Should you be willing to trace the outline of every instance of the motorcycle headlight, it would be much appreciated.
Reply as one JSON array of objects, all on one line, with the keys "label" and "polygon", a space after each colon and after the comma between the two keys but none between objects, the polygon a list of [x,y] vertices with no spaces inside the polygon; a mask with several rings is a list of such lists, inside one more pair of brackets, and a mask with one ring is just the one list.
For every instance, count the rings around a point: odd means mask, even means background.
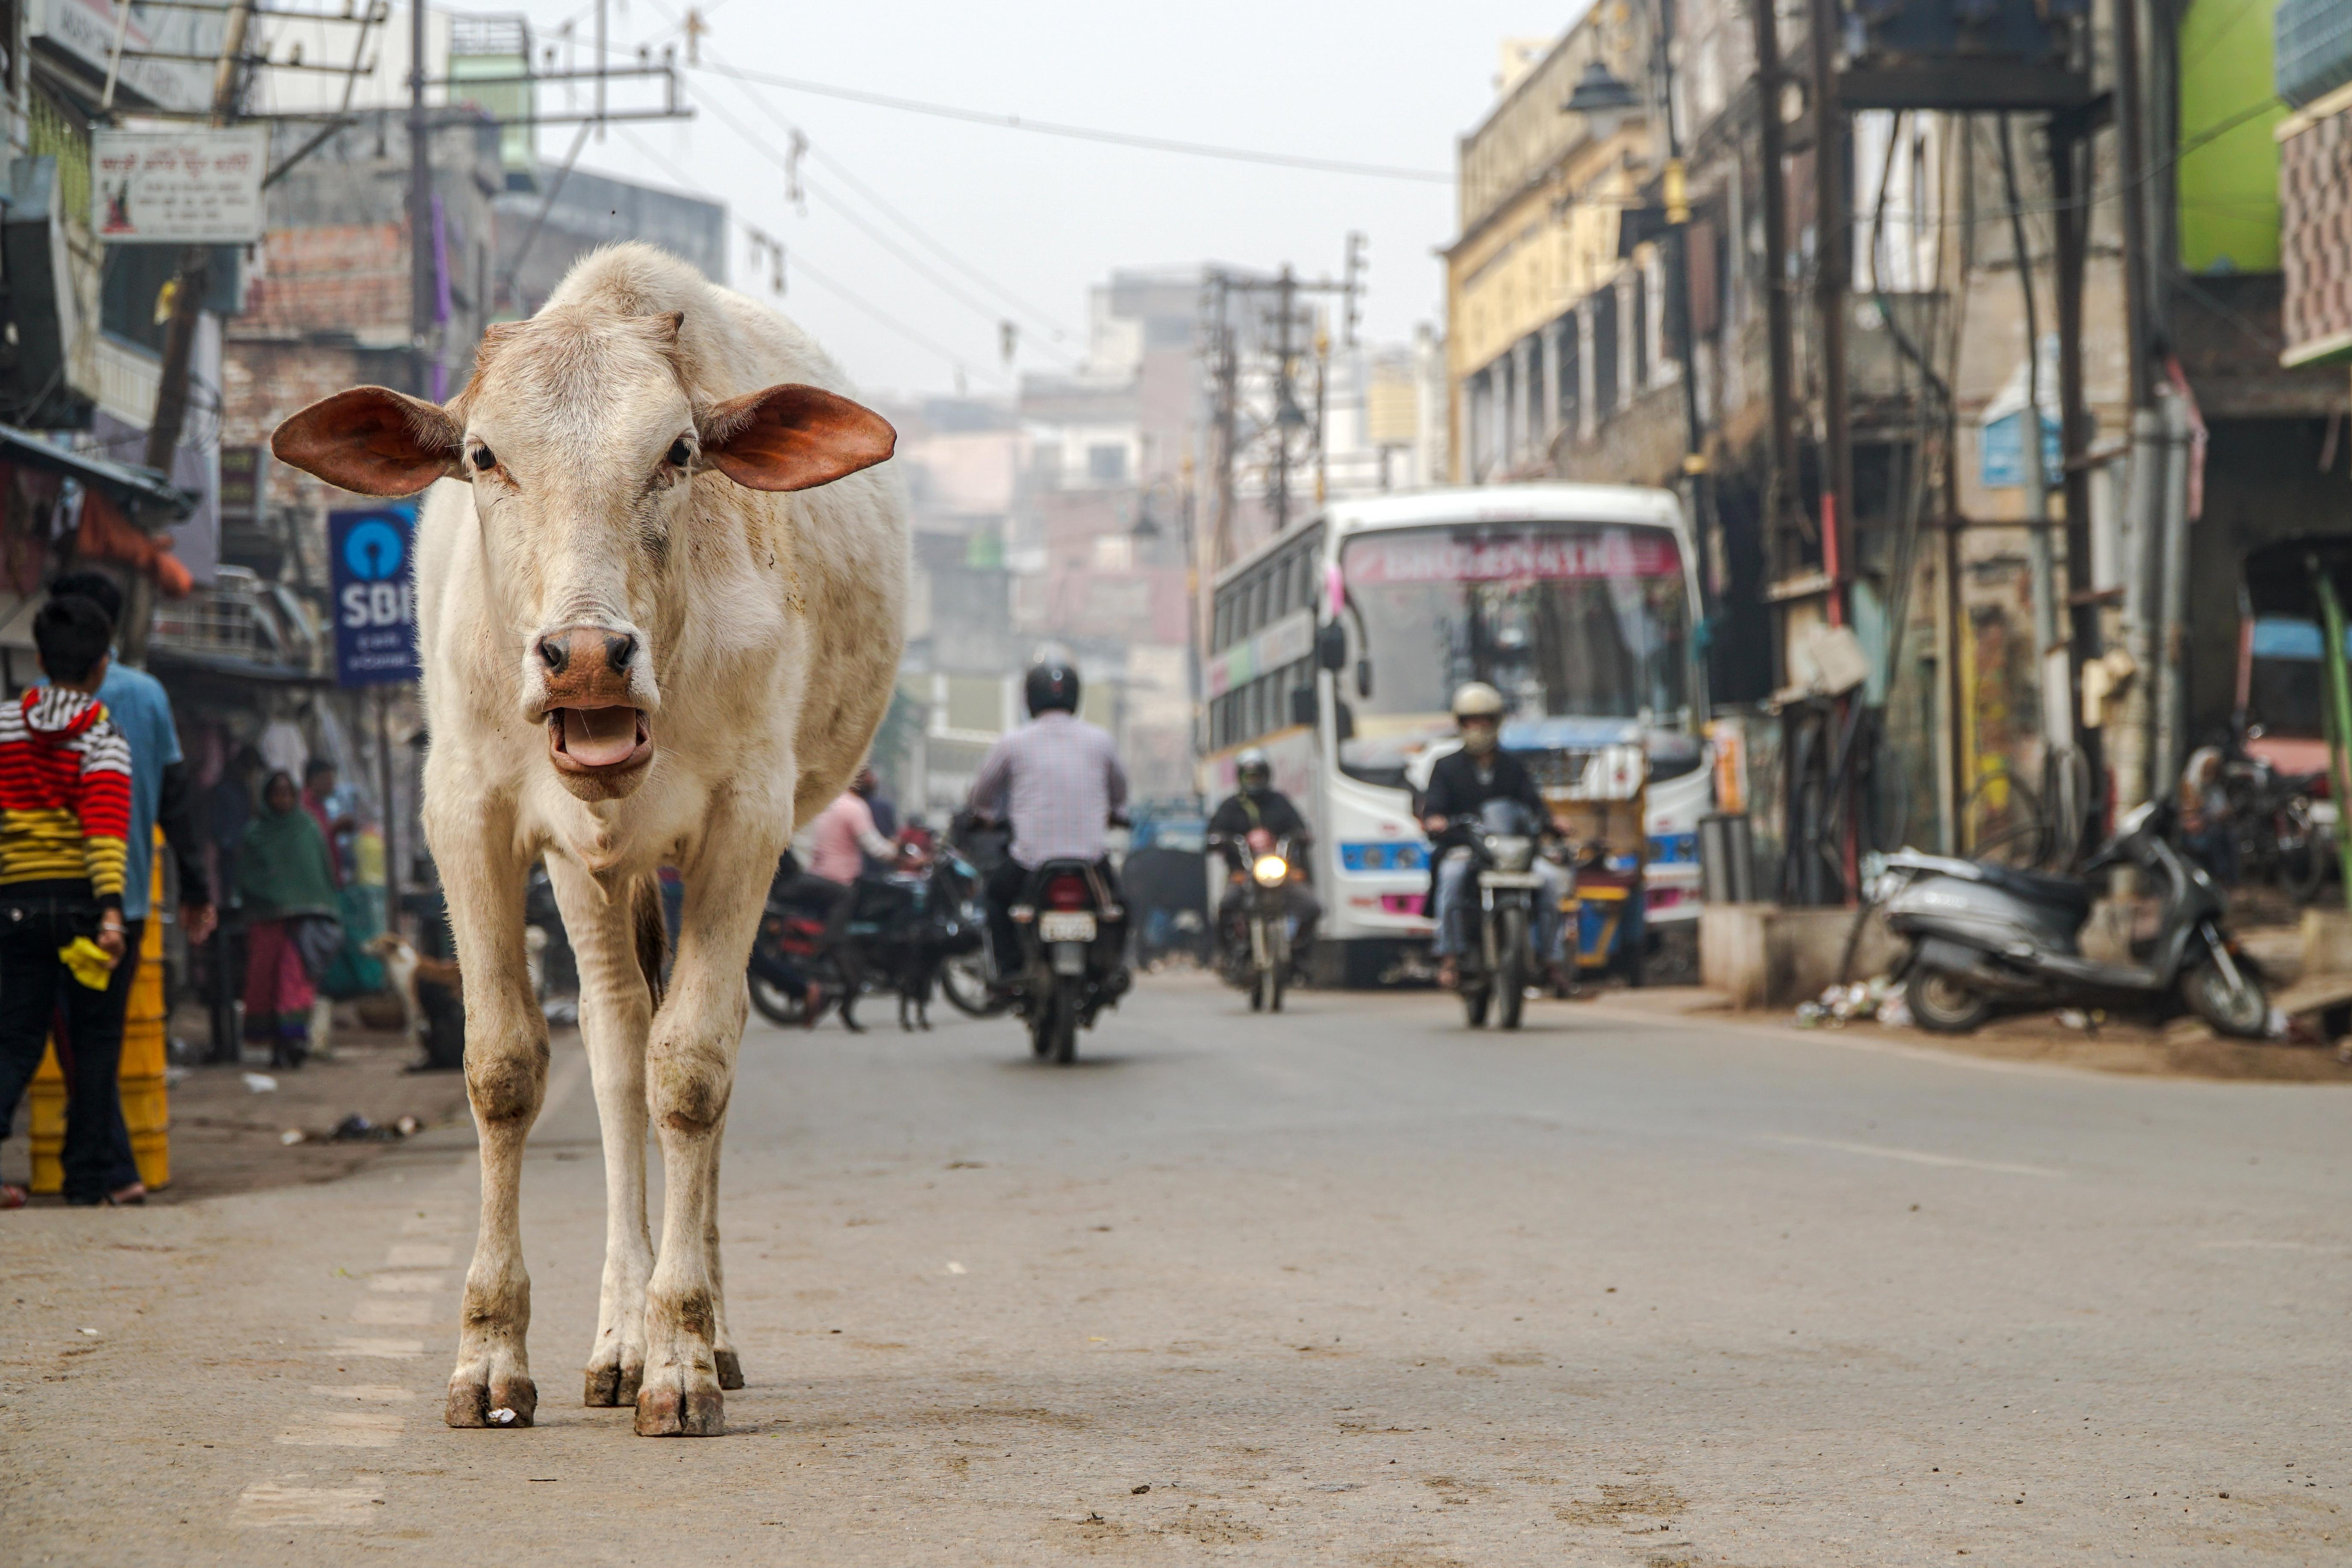
[{"label": "motorcycle headlight", "polygon": [[1531,863],[1535,842],[1532,837],[1516,835],[1486,835],[1484,839],[1484,847],[1496,869],[1510,872],[1526,871]]},{"label": "motorcycle headlight", "polygon": [[1272,887],[1280,885],[1286,878],[1288,868],[1286,859],[1279,854],[1267,854],[1255,859],[1251,869],[1255,879],[1260,886]]}]

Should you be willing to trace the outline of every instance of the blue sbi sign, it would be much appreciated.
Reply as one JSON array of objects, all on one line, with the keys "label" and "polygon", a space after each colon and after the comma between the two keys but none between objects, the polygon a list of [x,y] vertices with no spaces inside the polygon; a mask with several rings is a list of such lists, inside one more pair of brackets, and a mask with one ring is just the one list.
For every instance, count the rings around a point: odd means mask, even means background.
[{"label": "blue sbi sign", "polygon": [[417,678],[413,561],[414,505],[400,504],[359,510],[331,512],[328,519],[333,599],[337,683],[348,687],[409,681]]}]

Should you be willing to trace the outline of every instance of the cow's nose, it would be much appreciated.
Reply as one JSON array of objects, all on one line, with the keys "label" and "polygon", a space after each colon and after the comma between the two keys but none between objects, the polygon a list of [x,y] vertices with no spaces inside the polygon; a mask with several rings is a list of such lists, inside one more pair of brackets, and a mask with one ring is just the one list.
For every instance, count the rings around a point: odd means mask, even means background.
[{"label": "cow's nose", "polygon": [[615,673],[625,673],[636,650],[637,641],[634,635],[623,634],[607,634],[604,639],[604,650],[608,667]]},{"label": "cow's nose", "polygon": [[537,649],[540,657],[551,673],[562,673],[569,662],[570,652],[567,637],[562,633],[539,638]]}]

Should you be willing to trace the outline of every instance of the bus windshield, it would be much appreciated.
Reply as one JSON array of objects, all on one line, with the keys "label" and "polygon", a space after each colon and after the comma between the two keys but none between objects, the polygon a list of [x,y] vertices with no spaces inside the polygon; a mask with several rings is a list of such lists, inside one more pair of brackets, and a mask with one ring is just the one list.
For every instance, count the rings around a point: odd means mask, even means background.
[{"label": "bus windshield", "polygon": [[1340,554],[1352,662],[1338,682],[1343,717],[1339,757],[1344,770],[1373,783],[1401,784],[1406,762],[1433,740],[1452,735],[1451,694],[1464,681],[1481,679],[1500,689],[1507,705],[1505,742],[1529,721],[1562,718],[1627,721],[1679,728],[1687,719],[1688,587],[1674,535],[1665,529],[1573,523],[1478,523],[1389,531],[1350,538]]}]

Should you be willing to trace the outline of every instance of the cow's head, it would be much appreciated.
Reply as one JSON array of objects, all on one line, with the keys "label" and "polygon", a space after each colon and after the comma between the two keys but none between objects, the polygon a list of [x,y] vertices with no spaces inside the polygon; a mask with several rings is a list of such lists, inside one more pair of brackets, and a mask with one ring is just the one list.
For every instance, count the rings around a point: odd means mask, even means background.
[{"label": "cow's head", "polygon": [[823,485],[889,458],[895,431],[871,410],[814,385],[783,384],[719,402],[696,400],[680,368],[680,314],[623,317],[551,313],[486,333],[473,381],[446,407],[372,385],[341,392],[293,415],[276,430],[271,449],[280,459],[343,489],[374,496],[413,496],[445,478],[469,483],[491,579],[486,587],[493,623],[509,641],[496,655],[520,662],[522,718],[547,730],[550,763],[573,795],[591,800],[625,796],[646,776],[661,700],[657,637],[679,636],[676,572],[693,569],[690,497],[701,474],[754,489],[786,492]]}]

